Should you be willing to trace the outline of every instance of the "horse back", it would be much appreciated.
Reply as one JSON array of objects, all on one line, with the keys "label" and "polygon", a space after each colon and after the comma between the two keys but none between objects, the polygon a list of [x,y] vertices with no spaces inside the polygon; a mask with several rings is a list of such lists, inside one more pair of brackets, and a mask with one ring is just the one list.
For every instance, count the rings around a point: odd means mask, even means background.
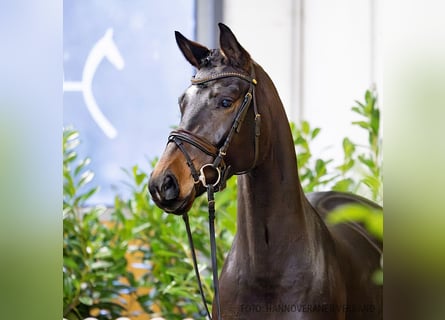
[{"label": "horse back", "polygon": [[[349,222],[334,224],[327,224],[330,235],[335,244],[335,255],[339,264],[346,286],[347,292],[347,303],[345,307],[353,311],[358,310],[366,309],[370,312],[347,312],[346,319],[382,319],[382,286],[375,283],[373,279],[374,273],[381,267],[380,262],[383,249],[382,242],[374,237],[366,230],[362,224],[353,221]],[[372,209],[382,209],[380,206],[365,198],[352,194],[332,191],[330,192],[315,192],[306,195],[309,202],[323,220],[325,221],[329,213],[343,205],[354,204],[360,204]]]},{"label": "horse back", "polygon": [[[371,209],[378,209],[383,210],[383,208],[377,204],[361,196],[349,193],[332,191],[326,192],[315,192],[307,194],[306,196],[309,202],[324,221],[326,221],[327,216],[336,209],[346,205],[354,204],[358,204]],[[328,225],[328,229],[334,232],[334,238],[337,233],[336,229],[355,230],[349,235],[350,232],[345,232],[342,237],[346,237],[351,236],[355,238],[355,234],[359,233],[373,246],[377,246],[381,252],[383,248],[382,242],[370,234],[361,223],[352,221],[347,223],[341,223],[337,225]],[[343,228],[346,224],[349,228]]]}]

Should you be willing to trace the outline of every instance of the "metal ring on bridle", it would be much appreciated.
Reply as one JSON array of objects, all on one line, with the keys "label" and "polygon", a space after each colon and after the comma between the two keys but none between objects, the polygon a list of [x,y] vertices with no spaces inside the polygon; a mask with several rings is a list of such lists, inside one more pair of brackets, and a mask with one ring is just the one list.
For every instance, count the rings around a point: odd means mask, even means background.
[{"label": "metal ring on bridle", "polygon": [[[199,180],[203,185],[203,186],[207,188],[210,185],[214,187],[215,187],[219,184],[221,177],[221,171],[219,167],[216,167],[212,164],[206,164],[201,167],[200,172]],[[208,167],[209,167],[213,169],[213,170],[217,172],[217,177],[216,182],[213,183],[207,182],[206,176],[204,170],[204,169]]]}]

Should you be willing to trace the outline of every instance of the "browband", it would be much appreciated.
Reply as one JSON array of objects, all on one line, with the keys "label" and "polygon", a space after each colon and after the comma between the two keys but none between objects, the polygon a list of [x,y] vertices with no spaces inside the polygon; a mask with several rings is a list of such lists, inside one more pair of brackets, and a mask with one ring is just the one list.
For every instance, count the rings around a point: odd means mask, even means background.
[{"label": "browband", "polygon": [[246,81],[254,85],[258,84],[256,79],[244,74],[235,72],[223,72],[221,73],[216,73],[209,76],[205,78],[197,78],[193,77],[191,80],[191,84],[197,85],[205,83],[210,81],[217,80],[223,78],[233,77],[237,77]]}]

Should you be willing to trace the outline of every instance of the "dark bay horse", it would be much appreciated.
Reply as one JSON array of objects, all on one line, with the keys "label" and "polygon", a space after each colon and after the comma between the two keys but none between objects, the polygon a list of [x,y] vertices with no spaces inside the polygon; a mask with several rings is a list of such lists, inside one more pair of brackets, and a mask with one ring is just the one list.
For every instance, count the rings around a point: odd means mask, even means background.
[{"label": "dark bay horse", "polygon": [[[204,184],[211,184],[222,190],[226,179],[233,175],[238,175],[238,193],[237,232],[219,278],[221,319],[337,319],[382,319],[382,288],[372,282],[371,275],[379,268],[382,246],[357,225],[347,223],[327,226],[323,220],[327,213],[346,203],[358,203],[373,207],[378,206],[365,199],[351,194],[332,192],[319,192],[305,195],[299,181],[295,150],[285,111],[274,84],[261,66],[254,62],[227,26],[220,24],[220,49],[211,50],[176,33],[177,43],[184,56],[198,70],[190,85],[179,99],[181,119],[178,129],[171,133],[166,149],[153,171],[149,184],[149,190],[155,203],[165,211],[179,215],[189,210],[196,197],[206,192]],[[213,319],[217,317],[214,302]]]}]

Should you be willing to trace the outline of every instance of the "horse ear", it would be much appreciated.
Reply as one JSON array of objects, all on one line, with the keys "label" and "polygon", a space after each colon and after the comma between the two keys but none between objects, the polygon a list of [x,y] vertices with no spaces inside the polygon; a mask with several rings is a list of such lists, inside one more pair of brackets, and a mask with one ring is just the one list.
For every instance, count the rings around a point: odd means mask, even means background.
[{"label": "horse ear", "polygon": [[210,50],[204,46],[196,42],[189,40],[183,36],[179,31],[175,31],[175,37],[179,48],[183,54],[186,59],[194,66],[198,69],[200,69],[201,61],[205,58],[210,54]]},{"label": "horse ear", "polygon": [[219,23],[218,25],[220,29],[220,47],[225,56],[228,58],[231,64],[244,70],[249,71],[250,55],[240,44],[233,33],[229,27],[222,23]]}]

